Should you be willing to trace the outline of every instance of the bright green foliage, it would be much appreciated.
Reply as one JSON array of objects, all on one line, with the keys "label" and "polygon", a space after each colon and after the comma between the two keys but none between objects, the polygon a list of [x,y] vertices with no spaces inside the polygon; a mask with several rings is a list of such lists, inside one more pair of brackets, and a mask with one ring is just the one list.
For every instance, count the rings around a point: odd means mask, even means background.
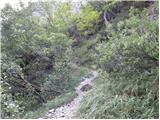
[{"label": "bright green foliage", "polygon": [[60,6],[56,12],[55,12],[53,16],[54,16],[54,26],[56,30],[56,31],[61,32],[66,32],[69,28],[75,18],[73,17],[75,17],[75,13],[71,11],[71,5],[70,3],[66,3],[61,5]]},{"label": "bright green foliage", "polygon": [[81,12],[77,17],[76,21],[78,25],[78,30],[84,32],[84,35],[87,35],[95,32],[95,28],[96,28],[99,22],[100,12],[97,11],[93,9],[93,7],[89,5],[88,5],[84,7]]}]

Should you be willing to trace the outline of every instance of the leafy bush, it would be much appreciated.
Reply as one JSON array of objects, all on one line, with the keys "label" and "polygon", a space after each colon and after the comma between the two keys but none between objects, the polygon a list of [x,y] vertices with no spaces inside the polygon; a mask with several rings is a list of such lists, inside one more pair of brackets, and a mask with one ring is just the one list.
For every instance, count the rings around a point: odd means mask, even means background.
[{"label": "leafy bush", "polygon": [[82,34],[86,36],[89,34],[91,34],[95,32],[96,27],[97,27],[99,22],[100,12],[97,11],[93,9],[94,8],[90,5],[85,5],[87,6],[84,6],[81,12],[77,17],[76,21],[78,25],[78,30],[84,33]]},{"label": "leafy bush", "polygon": [[[91,64],[95,64],[95,59],[96,59],[95,55],[96,57],[95,50],[96,52],[95,47],[98,40],[96,39],[91,39],[93,40],[83,41],[83,43],[81,45],[73,49],[72,57],[73,57],[74,62],[77,62],[77,64],[82,65],[86,65],[86,64],[90,65]],[[88,54],[89,53],[91,54]]]},{"label": "leafy bush", "polygon": [[[8,84],[7,83],[2,81],[1,82],[1,117],[4,118],[20,118],[21,114],[22,116],[24,112],[24,108],[20,106],[20,102],[22,101],[15,100],[17,101],[13,101],[13,98],[8,89],[7,91],[7,87],[3,87]],[[10,90],[10,87],[9,88]]]}]

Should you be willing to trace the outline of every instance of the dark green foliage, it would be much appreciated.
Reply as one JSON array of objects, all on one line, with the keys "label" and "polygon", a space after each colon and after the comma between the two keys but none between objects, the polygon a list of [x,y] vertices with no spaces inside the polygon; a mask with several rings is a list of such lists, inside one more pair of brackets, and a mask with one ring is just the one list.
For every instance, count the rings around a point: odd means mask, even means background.
[{"label": "dark green foliage", "polygon": [[[74,81],[71,76],[72,68],[70,67],[70,63],[71,39],[66,35],[68,28],[63,31],[59,30],[65,27],[63,22],[58,21],[60,18],[57,13],[63,13],[64,9],[69,13],[64,13],[69,17],[70,8],[69,4],[64,4],[64,6],[59,5],[59,10],[55,11],[56,16],[55,20],[58,20],[53,24],[60,25],[58,30],[55,25],[55,30],[48,29],[51,23],[49,22],[44,22],[44,16],[37,16],[32,14],[37,11],[37,13],[47,11],[49,16],[52,11],[48,10],[45,6],[48,3],[33,3],[27,7],[23,7],[19,10],[15,9],[8,5],[2,9],[2,15],[1,13],[2,21],[2,77],[2,94],[3,98],[2,107],[3,107],[1,117],[4,118],[19,118],[23,116],[25,112],[30,110],[35,111],[42,103],[46,103],[48,99],[49,100],[54,98],[59,95],[63,94],[72,90],[77,83],[72,81]],[[44,11],[40,9],[33,10],[36,4],[40,8],[44,8]],[[17,107],[13,109],[9,107],[10,103]],[[5,104],[5,100],[9,102]],[[9,108],[5,108],[7,104]],[[67,23],[68,27],[71,24]],[[53,19],[50,15],[49,18]]]}]

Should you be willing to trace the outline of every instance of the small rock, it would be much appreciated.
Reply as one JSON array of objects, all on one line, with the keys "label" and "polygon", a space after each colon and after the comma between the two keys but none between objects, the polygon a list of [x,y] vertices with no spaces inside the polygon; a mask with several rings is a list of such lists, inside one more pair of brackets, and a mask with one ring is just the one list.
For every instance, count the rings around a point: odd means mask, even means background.
[{"label": "small rock", "polygon": [[80,90],[83,91],[87,91],[91,89],[93,87],[91,85],[87,84],[83,86]]},{"label": "small rock", "polygon": [[53,109],[49,110],[49,113],[51,113],[55,111],[56,110]]},{"label": "small rock", "polygon": [[97,69],[97,66],[95,65],[91,65],[91,68],[95,70]]}]

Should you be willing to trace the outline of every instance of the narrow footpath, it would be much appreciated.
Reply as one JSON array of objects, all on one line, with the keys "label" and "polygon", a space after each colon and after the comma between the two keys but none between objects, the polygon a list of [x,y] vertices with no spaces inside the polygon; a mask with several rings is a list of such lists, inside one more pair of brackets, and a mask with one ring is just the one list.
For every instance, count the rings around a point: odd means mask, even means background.
[{"label": "narrow footpath", "polygon": [[57,108],[58,109],[52,109],[42,118],[39,119],[61,119],[59,118],[63,119],[61,118],[65,119],[69,119],[73,117],[74,117],[74,116],[80,105],[80,102],[85,95],[87,91],[88,90],[93,87],[94,83],[93,82],[94,78],[95,80],[98,76],[98,72],[96,71],[91,71],[92,76],[83,78],[84,79],[80,84],[79,86],[75,88],[76,90],[77,96],[69,103]]}]

